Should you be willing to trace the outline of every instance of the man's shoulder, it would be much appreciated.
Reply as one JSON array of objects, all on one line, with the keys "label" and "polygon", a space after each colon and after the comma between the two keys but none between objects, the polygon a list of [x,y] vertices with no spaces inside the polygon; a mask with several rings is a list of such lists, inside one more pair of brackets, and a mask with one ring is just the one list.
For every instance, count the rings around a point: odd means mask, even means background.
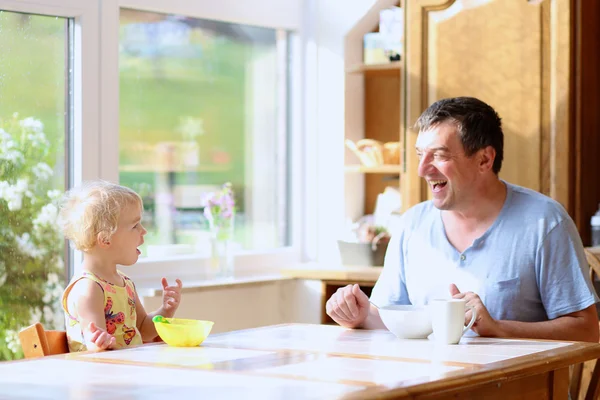
[{"label": "man's shoulder", "polygon": [[424,218],[432,217],[437,210],[430,199],[419,203],[413,206],[406,211],[403,215],[403,219],[406,221],[420,221]]},{"label": "man's shoulder", "polygon": [[511,191],[511,196],[510,207],[517,211],[522,215],[530,215],[536,218],[544,218],[560,222],[566,218],[569,218],[568,214],[562,205],[555,200],[543,194],[529,188],[507,183],[507,189]]}]

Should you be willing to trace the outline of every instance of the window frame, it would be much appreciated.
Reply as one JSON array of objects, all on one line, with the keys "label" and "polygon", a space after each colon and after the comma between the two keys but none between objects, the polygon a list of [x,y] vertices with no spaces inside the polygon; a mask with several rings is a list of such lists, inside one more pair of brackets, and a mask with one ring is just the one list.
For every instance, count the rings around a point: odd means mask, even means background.
[{"label": "window frame", "polygon": [[[236,275],[244,276],[275,272],[282,268],[312,259],[306,249],[307,228],[310,220],[307,216],[305,168],[305,142],[302,136],[305,126],[301,123],[305,99],[303,94],[304,74],[304,40],[301,23],[302,19],[302,1],[282,2],[278,0],[260,0],[252,2],[240,2],[225,1],[216,3],[211,0],[202,0],[191,2],[184,0],[173,0],[166,2],[159,0],[102,0],[100,10],[100,83],[100,143],[99,178],[116,182],[119,178],[119,156],[117,151],[119,144],[119,73],[118,69],[119,21],[119,8],[128,8],[143,11],[185,15],[191,17],[258,26],[289,31],[294,34],[288,36],[287,46],[292,55],[292,63],[289,67],[290,75],[287,113],[289,119],[287,139],[289,144],[289,214],[291,226],[289,246],[261,251],[245,251],[235,256],[235,267]],[[210,279],[208,259],[192,254],[158,259],[142,258],[134,265],[126,269],[129,276],[140,286],[157,286],[161,276],[191,280]]]},{"label": "window frame", "polygon": [[[34,0],[9,1],[1,0],[0,9],[5,11],[58,17],[63,18],[72,18],[75,22],[72,30],[73,38],[73,54],[69,55],[72,60],[72,74],[69,78],[72,99],[68,102],[72,105],[70,118],[72,125],[67,133],[69,146],[66,150],[66,186],[68,187],[89,179],[95,179],[99,176],[101,155],[96,151],[100,143],[100,115],[99,110],[100,100],[99,89],[100,85],[99,62],[99,27],[98,0],[91,0],[84,2],[76,0]],[[74,270],[81,264],[82,255],[69,248],[68,260],[65,265],[67,275],[71,275]]]}]

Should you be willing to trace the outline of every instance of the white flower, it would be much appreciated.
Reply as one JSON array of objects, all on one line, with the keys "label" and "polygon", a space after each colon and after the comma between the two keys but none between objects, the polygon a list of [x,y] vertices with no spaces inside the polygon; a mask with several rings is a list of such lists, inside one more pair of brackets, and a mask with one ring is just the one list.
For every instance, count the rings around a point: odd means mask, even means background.
[{"label": "white flower", "polygon": [[47,203],[49,204],[44,205],[36,217],[33,222],[34,228],[36,231],[42,227],[47,226],[55,227],[58,214],[58,210],[56,205],[52,203]]},{"label": "white flower", "polygon": [[47,149],[49,145],[49,143],[44,133],[42,132],[35,132],[37,133],[29,134],[28,133],[27,138],[30,143],[31,146],[34,147]]},{"label": "white flower", "polygon": [[31,242],[29,233],[23,233],[22,235],[15,238],[17,242],[20,251],[30,256],[30,257],[37,258],[43,255],[44,251],[39,249]]},{"label": "white flower", "polygon": [[52,200],[56,200],[60,198],[62,194],[62,192],[58,190],[49,190],[47,193],[48,198]]},{"label": "white flower", "polygon": [[[62,257],[58,256],[57,258],[56,256],[56,261],[55,265],[57,270],[63,271],[65,266],[64,261]],[[57,283],[59,283],[58,281]],[[58,277],[57,278],[58,280]]]},{"label": "white flower", "polygon": [[11,185],[5,181],[0,181],[0,199],[6,200],[10,211],[17,211],[21,209],[22,205],[22,201],[23,195],[28,189],[28,184],[27,180],[19,179],[15,185]]},{"label": "white flower", "polygon": [[64,290],[59,284],[52,289],[51,294],[52,298],[60,300],[62,300],[62,298]]},{"label": "white flower", "polygon": [[53,321],[54,319],[54,312],[50,306],[47,305],[43,307],[43,313],[45,322],[46,321]]},{"label": "white flower", "polygon": [[8,349],[12,352],[15,353],[19,350],[20,346],[20,343],[18,339],[18,334],[16,331],[12,330],[6,330],[5,333],[5,340],[7,344]]},{"label": "white flower", "polygon": [[42,312],[40,308],[38,307],[39,308],[32,309],[31,312],[31,317],[29,323],[29,325],[36,324],[34,323],[39,322],[42,316]]},{"label": "white flower", "polygon": [[46,291],[43,296],[42,301],[46,304],[50,303],[52,300],[52,294],[48,291]]},{"label": "white flower", "polygon": [[21,127],[26,129],[30,129],[35,132],[38,133],[43,131],[43,123],[39,120],[32,117],[28,117],[23,120],[19,121],[19,123]]},{"label": "white flower", "polygon": [[23,155],[19,150],[13,149],[4,149],[0,151],[0,160],[4,160],[11,163],[19,165],[24,163],[25,159]]},{"label": "white flower", "polygon": [[23,193],[28,190],[28,181],[25,179],[18,179],[16,184],[15,186],[15,190],[17,190],[22,193]]},{"label": "white flower", "polygon": [[32,171],[38,180],[45,181],[49,179],[53,175],[53,171],[48,164],[47,164],[43,162],[39,162],[39,163],[32,167]]},{"label": "white flower", "polygon": [[0,141],[5,142],[9,140],[12,140],[12,136],[6,132],[6,131],[1,128],[0,129]]},{"label": "white flower", "polygon": [[7,198],[8,208],[11,211],[17,211],[21,209],[22,205],[22,196],[21,194],[13,193],[11,197]]},{"label": "white flower", "polygon": [[49,273],[47,277],[47,281],[49,285],[59,284],[59,279],[57,274],[55,273]]}]

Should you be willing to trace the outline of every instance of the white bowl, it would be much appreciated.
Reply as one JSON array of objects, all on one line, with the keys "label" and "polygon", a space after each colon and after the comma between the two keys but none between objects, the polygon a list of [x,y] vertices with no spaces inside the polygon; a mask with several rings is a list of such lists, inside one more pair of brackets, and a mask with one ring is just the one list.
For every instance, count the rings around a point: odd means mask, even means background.
[{"label": "white bowl", "polygon": [[379,313],[383,322],[389,331],[395,334],[398,338],[407,339],[418,339],[427,338],[432,332],[432,325],[429,311],[427,306],[399,305],[390,305],[379,308]]}]

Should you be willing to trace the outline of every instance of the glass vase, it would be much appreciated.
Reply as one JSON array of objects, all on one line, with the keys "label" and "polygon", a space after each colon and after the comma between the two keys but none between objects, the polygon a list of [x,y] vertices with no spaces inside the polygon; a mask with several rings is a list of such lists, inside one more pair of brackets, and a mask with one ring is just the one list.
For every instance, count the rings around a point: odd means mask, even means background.
[{"label": "glass vase", "polygon": [[215,278],[233,278],[234,274],[234,258],[233,249],[234,251],[232,236],[233,238],[233,224],[227,224],[230,226],[224,227],[211,227],[211,252],[210,265],[212,276]]}]

